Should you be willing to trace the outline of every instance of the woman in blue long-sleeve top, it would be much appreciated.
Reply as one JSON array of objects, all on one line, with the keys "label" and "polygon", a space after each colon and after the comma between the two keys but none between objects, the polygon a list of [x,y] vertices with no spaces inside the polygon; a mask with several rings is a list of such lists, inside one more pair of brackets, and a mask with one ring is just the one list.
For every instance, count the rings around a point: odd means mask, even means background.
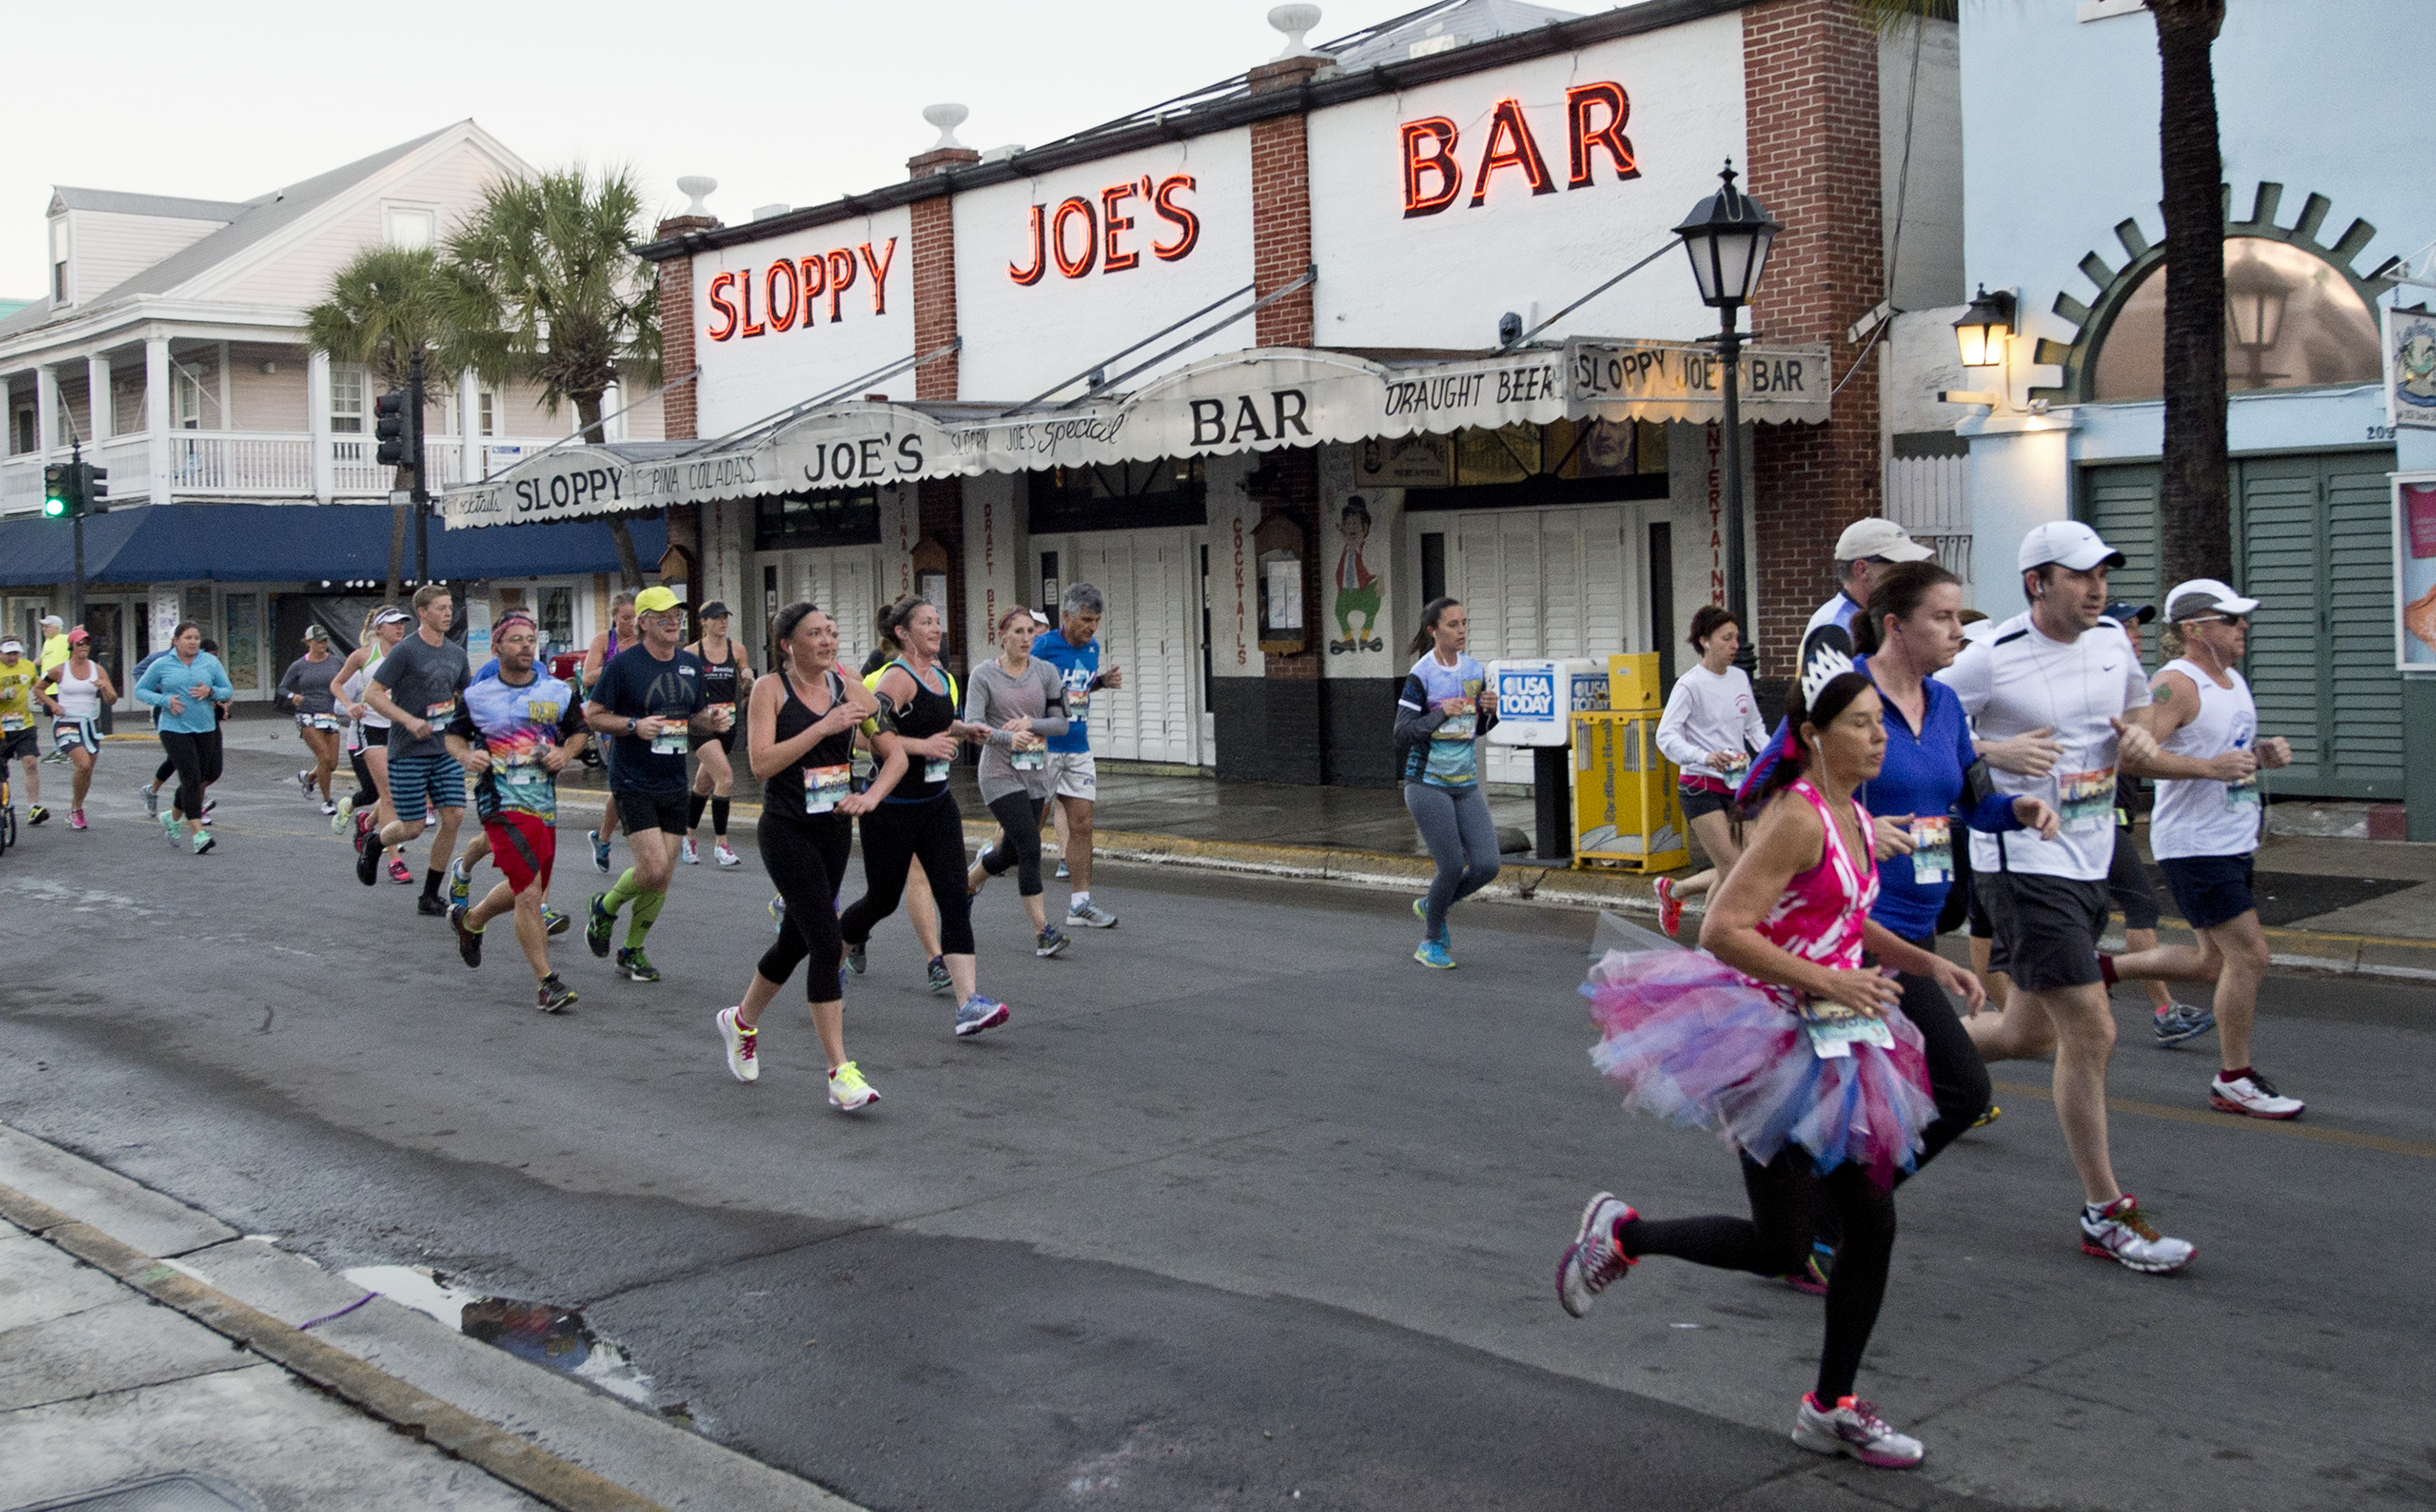
[{"label": "woman in blue long-sleeve top", "polygon": [[219,658],[202,650],[202,630],[192,621],[180,624],[173,634],[171,652],[152,663],[133,688],[136,698],[158,710],[158,734],[167,758],[176,767],[179,782],[170,811],[161,816],[167,841],[200,855],[214,848],[214,837],[200,826],[207,786],[221,775],[222,743],[217,705],[232,698],[234,690]]},{"label": "woman in blue long-sleeve top", "polygon": [[[1891,932],[1933,951],[1937,921],[1954,879],[1955,819],[1985,832],[2031,827],[2052,837],[2059,819],[2042,799],[2006,797],[1982,783],[1973,800],[1970,770],[1978,762],[1968,720],[1956,694],[1933,675],[1951,664],[1961,649],[1962,592],[1955,575],[1931,562],[1897,565],[1879,575],[1855,633],[1859,662],[1880,693],[1888,742],[1884,766],[1857,793],[1875,822],[1881,889],[1870,917]],[[1939,1119],[1923,1131],[1923,1165],[1976,1121],[1988,1106],[1990,1086],[1986,1069],[1941,987],[1929,978],[1902,975],[1903,1011],[1920,1028]]]}]

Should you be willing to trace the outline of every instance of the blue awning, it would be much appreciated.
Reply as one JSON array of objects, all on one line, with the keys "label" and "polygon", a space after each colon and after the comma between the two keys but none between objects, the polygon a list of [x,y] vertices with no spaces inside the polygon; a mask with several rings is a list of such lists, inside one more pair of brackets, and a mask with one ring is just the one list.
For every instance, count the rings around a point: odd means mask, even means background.
[{"label": "blue awning", "polygon": [[[126,584],[206,580],[226,582],[277,582],[384,579],[389,569],[392,512],[387,505],[282,505],[175,503],[119,507],[85,522],[85,564],[87,582]],[[619,566],[609,526],[600,520],[557,522],[496,530],[448,530],[434,517],[428,533],[432,577],[447,581],[616,572]],[[74,573],[72,526],[35,515],[0,521],[0,587],[66,583]],[[667,547],[666,520],[653,515],[634,517],[628,522],[638,561],[646,572],[653,569]],[[403,559],[405,575],[414,575],[414,525],[409,517]]]}]

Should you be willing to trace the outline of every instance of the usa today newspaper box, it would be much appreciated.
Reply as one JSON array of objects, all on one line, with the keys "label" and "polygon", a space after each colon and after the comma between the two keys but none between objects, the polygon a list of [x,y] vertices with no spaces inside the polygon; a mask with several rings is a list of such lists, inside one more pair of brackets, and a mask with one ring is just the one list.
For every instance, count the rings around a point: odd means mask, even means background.
[{"label": "usa today newspaper box", "polygon": [[1610,678],[1604,660],[1581,659],[1510,659],[1492,662],[1488,669],[1498,699],[1498,721],[1488,737],[1493,744],[1534,748],[1536,860],[1561,860],[1572,856],[1570,810],[1572,763],[1564,758],[1571,738],[1574,714],[1608,708]]},{"label": "usa today newspaper box", "polygon": [[1657,748],[1656,730],[1661,719],[1659,657],[1654,653],[1611,656],[1608,663],[1613,679],[1609,710],[1574,713],[1575,802],[1573,815],[1575,864],[1617,866],[1645,873],[1671,870],[1688,863],[1687,826],[1681,812],[1675,768]]}]

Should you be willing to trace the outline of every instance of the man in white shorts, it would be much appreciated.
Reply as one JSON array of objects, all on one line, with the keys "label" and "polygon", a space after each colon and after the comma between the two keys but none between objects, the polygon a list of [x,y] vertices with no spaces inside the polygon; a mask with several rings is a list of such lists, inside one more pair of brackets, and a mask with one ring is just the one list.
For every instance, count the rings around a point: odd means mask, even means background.
[{"label": "man in white shorts", "polygon": [[2212,981],[2222,1067],[2209,1089],[2212,1106],[2271,1121],[2296,1118],[2306,1109],[2301,1100],[2284,1096],[2251,1065],[2250,1037],[2270,953],[2253,897],[2253,863],[2262,824],[2257,771],[2289,764],[2288,741],[2257,736],[2257,711],[2249,686],[2234,666],[2246,651],[2247,618],[2259,605],[2216,579],[2198,579],[2174,586],[2166,599],[2166,619],[2183,636],[2183,654],[2161,669],[2151,684],[2162,753],[2156,763],[2157,797],[2151,819],[2151,847],[2184,918],[2198,933],[2201,945],[2162,947],[2100,962],[2107,979]]},{"label": "man in white shorts", "polygon": [[1069,586],[1061,601],[1061,626],[1035,638],[1031,654],[1055,667],[1064,682],[1070,723],[1066,734],[1048,739],[1048,776],[1062,816],[1062,859],[1072,884],[1068,927],[1108,928],[1119,922],[1112,912],[1093,906],[1090,892],[1096,768],[1088,744],[1088,716],[1091,696],[1101,688],[1122,688],[1122,669],[1112,665],[1103,669],[1096,634],[1105,610],[1105,598],[1093,585],[1079,582]]},{"label": "man in white shorts", "polygon": [[2107,884],[2115,836],[2114,811],[2118,764],[2144,774],[2159,750],[2149,726],[2150,696],[2140,664],[2120,626],[2106,617],[2109,570],[2124,559],[2084,524],[2065,520],[2037,526],[2024,539],[2017,557],[2030,611],[2009,619],[1939,675],[1957,692],[1982,737],[1998,740],[2044,727],[2062,752],[2050,775],[2033,777],[1992,769],[1996,791],[2046,798],[2064,821],[2051,842],[2023,833],[1972,836],[1974,880],[1994,927],[1993,967],[2010,975],[2015,987],[2002,1013],[1965,1021],[1985,1061],[2054,1055],[2053,1088],[2059,1121],[2086,1192],[2079,1225],[2081,1249],[2147,1274],[2171,1273],[2189,1263],[2195,1246],[2160,1234],[2114,1177],[2109,1143],[2105,1078],[2116,1029],[2096,947],[2112,906]]}]

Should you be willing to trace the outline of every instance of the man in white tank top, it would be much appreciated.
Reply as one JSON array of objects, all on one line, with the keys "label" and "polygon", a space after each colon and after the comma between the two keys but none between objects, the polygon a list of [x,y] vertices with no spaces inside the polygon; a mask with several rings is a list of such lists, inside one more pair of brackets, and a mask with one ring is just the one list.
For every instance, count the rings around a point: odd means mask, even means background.
[{"label": "man in white tank top", "polygon": [[2246,680],[2234,667],[2245,652],[2247,617],[2258,604],[2214,579],[2198,579],[2176,585],[2166,597],[2166,618],[2183,635],[2184,654],[2162,668],[2151,684],[2161,752],[2151,768],[2159,779],[2151,826],[2151,849],[2183,913],[2201,938],[2199,947],[2165,947],[2108,962],[2110,977],[2212,982],[2223,1070],[2212,1082],[2210,1103],[2220,1110],[2277,1121],[2298,1117],[2306,1105],[2282,1094],[2251,1066],[2250,1042],[2259,987],[2269,966],[2269,947],[2254,904],[2252,875],[2263,817],[2256,771],[2286,766],[2290,759],[2288,740],[2258,738],[2256,706]]}]

